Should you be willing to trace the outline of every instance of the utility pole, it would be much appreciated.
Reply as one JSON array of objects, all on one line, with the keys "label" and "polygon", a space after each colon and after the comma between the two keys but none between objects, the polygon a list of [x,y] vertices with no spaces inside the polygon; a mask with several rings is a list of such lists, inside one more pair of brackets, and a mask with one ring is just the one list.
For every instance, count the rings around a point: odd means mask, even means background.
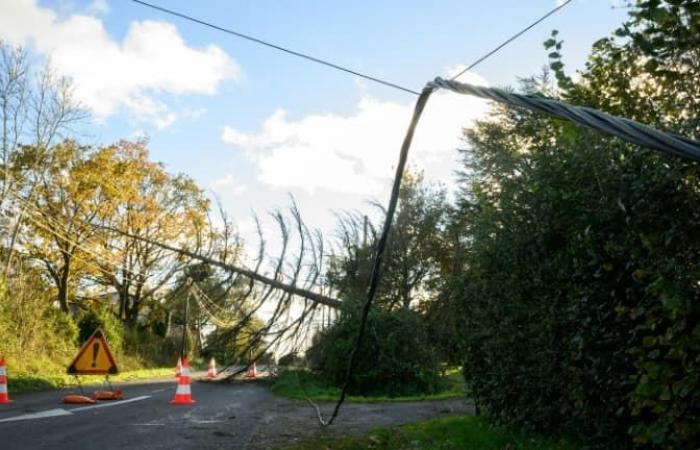
[{"label": "utility pole", "polygon": [[185,305],[184,322],[182,331],[182,335],[180,353],[180,358],[184,358],[185,354],[185,350],[187,327],[188,323],[189,311],[189,298],[191,294],[191,279],[188,279],[188,283],[190,286],[185,297]]}]

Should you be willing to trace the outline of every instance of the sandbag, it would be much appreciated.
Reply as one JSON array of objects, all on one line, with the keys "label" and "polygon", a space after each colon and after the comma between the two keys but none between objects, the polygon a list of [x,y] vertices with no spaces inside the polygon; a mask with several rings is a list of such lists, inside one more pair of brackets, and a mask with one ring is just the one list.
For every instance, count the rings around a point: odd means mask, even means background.
[{"label": "sandbag", "polygon": [[63,403],[68,404],[94,404],[95,400],[86,396],[80,395],[70,394],[63,397]]}]

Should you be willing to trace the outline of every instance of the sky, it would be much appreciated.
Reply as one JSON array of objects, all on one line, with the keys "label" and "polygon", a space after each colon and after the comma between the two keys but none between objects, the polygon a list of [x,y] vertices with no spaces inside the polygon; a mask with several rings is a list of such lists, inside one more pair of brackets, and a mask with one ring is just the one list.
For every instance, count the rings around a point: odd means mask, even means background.
[{"label": "sky", "polygon": [[[369,199],[386,202],[400,145],[412,111],[414,96],[284,54],[125,0],[0,0],[0,39],[29,48],[34,62],[50,61],[55,71],[74,80],[76,96],[91,113],[91,120],[78,130],[80,140],[95,146],[148,135],[151,158],[164,163],[169,172],[190,174],[210,196],[218,198],[245,238],[253,237],[252,211],[265,218],[268,211],[289,206],[289,194],[295,198],[307,224],[332,235],[335,211],[346,210],[370,211]],[[418,90],[434,77],[453,74],[556,5],[556,0],[442,0],[328,1],[152,0],[157,4]],[[459,80],[498,87],[517,85],[518,79],[539,73],[548,60],[543,44],[552,29],[560,30],[565,64],[572,74],[583,66],[592,43],[609,34],[623,22],[626,13],[611,0],[576,0]],[[462,129],[487,116],[490,105],[478,99],[441,92],[433,96],[419,125],[409,162],[413,170],[422,170],[427,180],[453,186]]]}]

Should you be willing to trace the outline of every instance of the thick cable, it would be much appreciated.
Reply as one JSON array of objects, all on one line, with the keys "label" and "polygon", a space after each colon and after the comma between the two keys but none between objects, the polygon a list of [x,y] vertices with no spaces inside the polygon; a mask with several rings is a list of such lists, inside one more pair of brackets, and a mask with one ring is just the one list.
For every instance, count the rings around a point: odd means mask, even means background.
[{"label": "thick cable", "polygon": [[345,379],[338,402],[336,404],[332,414],[328,421],[324,421],[319,412],[318,417],[323,426],[330,426],[337,416],[340,408],[344,401],[352,378],[352,373],[357,361],[358,352],[363,340],[366,327],[367,318],[379,284],[383,256],[389,237],[395,212],[398,202],[400,189],[409,151],[415,130],[423,111],[434,88],[428,85],[422,92],[416,102],[412,118],[402,144],[384,224],[375,252],[366,300],[363,306],[359,329],[355,344],[351,352],[346,371]]},{"label": "thick cable", "polygon": [[700,142],[671,133],[659,131],[649,126],[630,119],[614,116],[591,108],[571,105],[562,101],[534,95],[517,94],[500,89],[473,85],[437,78],[427,86],[444,89],[461,94],[477,96],[511,106],[521,107],[531,111],[565,120],[617,137],[625,141],[638,145],[696,161],[700,161]]}]

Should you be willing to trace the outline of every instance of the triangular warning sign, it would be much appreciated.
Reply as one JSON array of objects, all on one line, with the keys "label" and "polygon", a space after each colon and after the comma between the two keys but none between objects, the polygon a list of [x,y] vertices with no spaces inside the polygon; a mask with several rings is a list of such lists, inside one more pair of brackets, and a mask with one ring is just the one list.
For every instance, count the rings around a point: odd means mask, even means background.
[{"label": "triangular warning sign", "polygon": [[114,359],[101,329],[97,329],[93,334],[83,345],[75,358],[68,368],[68,373],[76,375],[100,375],[115,374],[119,372]]}]

